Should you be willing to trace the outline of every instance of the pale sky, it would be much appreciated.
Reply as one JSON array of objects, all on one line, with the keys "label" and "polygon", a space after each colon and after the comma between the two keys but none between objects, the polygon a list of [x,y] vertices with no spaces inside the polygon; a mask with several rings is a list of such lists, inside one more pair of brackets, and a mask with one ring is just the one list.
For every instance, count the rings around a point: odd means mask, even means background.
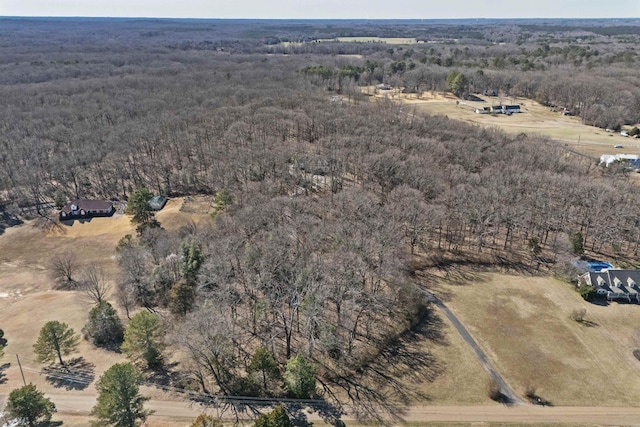
[{"label": "pale sky", "polygon": [[603,18],[640,17],[640,0],[296,0],[120,0],[0,0],[0,16],[82,16],[105,17],[212,18],[264,18],[343,19],[347,18],[378,19],[500,18]]}]

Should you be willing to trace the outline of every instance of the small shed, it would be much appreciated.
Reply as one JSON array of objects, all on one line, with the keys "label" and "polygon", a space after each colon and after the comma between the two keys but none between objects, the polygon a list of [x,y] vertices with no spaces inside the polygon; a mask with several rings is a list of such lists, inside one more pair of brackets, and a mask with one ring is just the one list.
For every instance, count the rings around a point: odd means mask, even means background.
[{"label": "small shed", "polygon": [[167,196],[159,195],[150,199],[148,203],[152,210],[157,211],[163,209],[166,204],[168,200]]}]

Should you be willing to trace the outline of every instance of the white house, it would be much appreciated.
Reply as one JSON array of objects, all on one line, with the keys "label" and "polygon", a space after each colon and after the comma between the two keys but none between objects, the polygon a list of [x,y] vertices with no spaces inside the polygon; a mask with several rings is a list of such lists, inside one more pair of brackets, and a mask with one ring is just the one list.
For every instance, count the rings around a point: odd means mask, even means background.
[{"label": "white house", "polygon": [[591,272],[583,274],[579,278],[579,284],[587,284],[593,286],[599,295],[606,295],[608,300],[625,300],[631,302],[640,302],[640,270],[629,270],[607,269],[599,272]]},{"label": "white house", "polygon": [[639,160],[640,156],[632,154],[617,154],[613,155],[607,154],[603,154],[600,158],[600,162],[599,164],[607,167],[611,164],[615,162],[624,162],[622,161],[630,162],[634,162]]}]

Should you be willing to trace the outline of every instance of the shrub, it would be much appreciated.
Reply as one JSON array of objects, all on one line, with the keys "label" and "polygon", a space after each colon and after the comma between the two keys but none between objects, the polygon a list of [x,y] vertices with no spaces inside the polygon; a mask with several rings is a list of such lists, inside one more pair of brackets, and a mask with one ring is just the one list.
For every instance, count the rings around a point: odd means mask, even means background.
[{"label": "shrub", "polygon": [[500,386],[496,380],[492,378],[489,382],[487,386],[487,392],[489,397],[494,401],[498,402],[502,402],[504,398],[504,397],[501,391],[501,387]]},{"label": "shrub", "polygon": [[270,413],[266,414],[262,414],[257,417],[254,424],[254,427],[293,427],[294,424],[291,421],[283,405],[279,405],[273,409]]},{"label": "shrub", "polygon": [[597,292],[595,288],[592,286],[584,284],[578,288],[578,291],[584,300],[588,301],[592,301],[597,296]]},{"label": "shrub", "polygon": [[215,419],[211,416],[206,414],[201,414],[193,422],[190,427],[223,427],[223,425],[220,421]]},{"label": "shrub", "polygon": [[525,391],[525,396],[529,399],[535,399],[537,396],[535,387],[528,385]]},{"label": "shrub", "polygon": [[577,322],[582,323],[586,314],[586,309],[582,308],[580,309],[575,309],[571,314],[571,319]]},{"label": "shrub", "polygon": [[300,354],[288,360],[286,366],[286,370],[284,378],[287,390],[291,396],[303,399],[309,398],[315,392],[316,382],[314,367],[304,359]]}]

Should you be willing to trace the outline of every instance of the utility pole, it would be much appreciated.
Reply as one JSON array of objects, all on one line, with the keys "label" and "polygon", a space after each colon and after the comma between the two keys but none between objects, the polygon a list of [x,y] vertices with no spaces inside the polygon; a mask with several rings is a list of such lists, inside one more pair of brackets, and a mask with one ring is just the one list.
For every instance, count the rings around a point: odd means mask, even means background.
[{"label": "utility pole", "polygon": [[20,370],[24,385],[25,386],[27,385],[26,382],[23,371],[20,360],[18,354],[16,354],[17,361],[19,366]]}]

